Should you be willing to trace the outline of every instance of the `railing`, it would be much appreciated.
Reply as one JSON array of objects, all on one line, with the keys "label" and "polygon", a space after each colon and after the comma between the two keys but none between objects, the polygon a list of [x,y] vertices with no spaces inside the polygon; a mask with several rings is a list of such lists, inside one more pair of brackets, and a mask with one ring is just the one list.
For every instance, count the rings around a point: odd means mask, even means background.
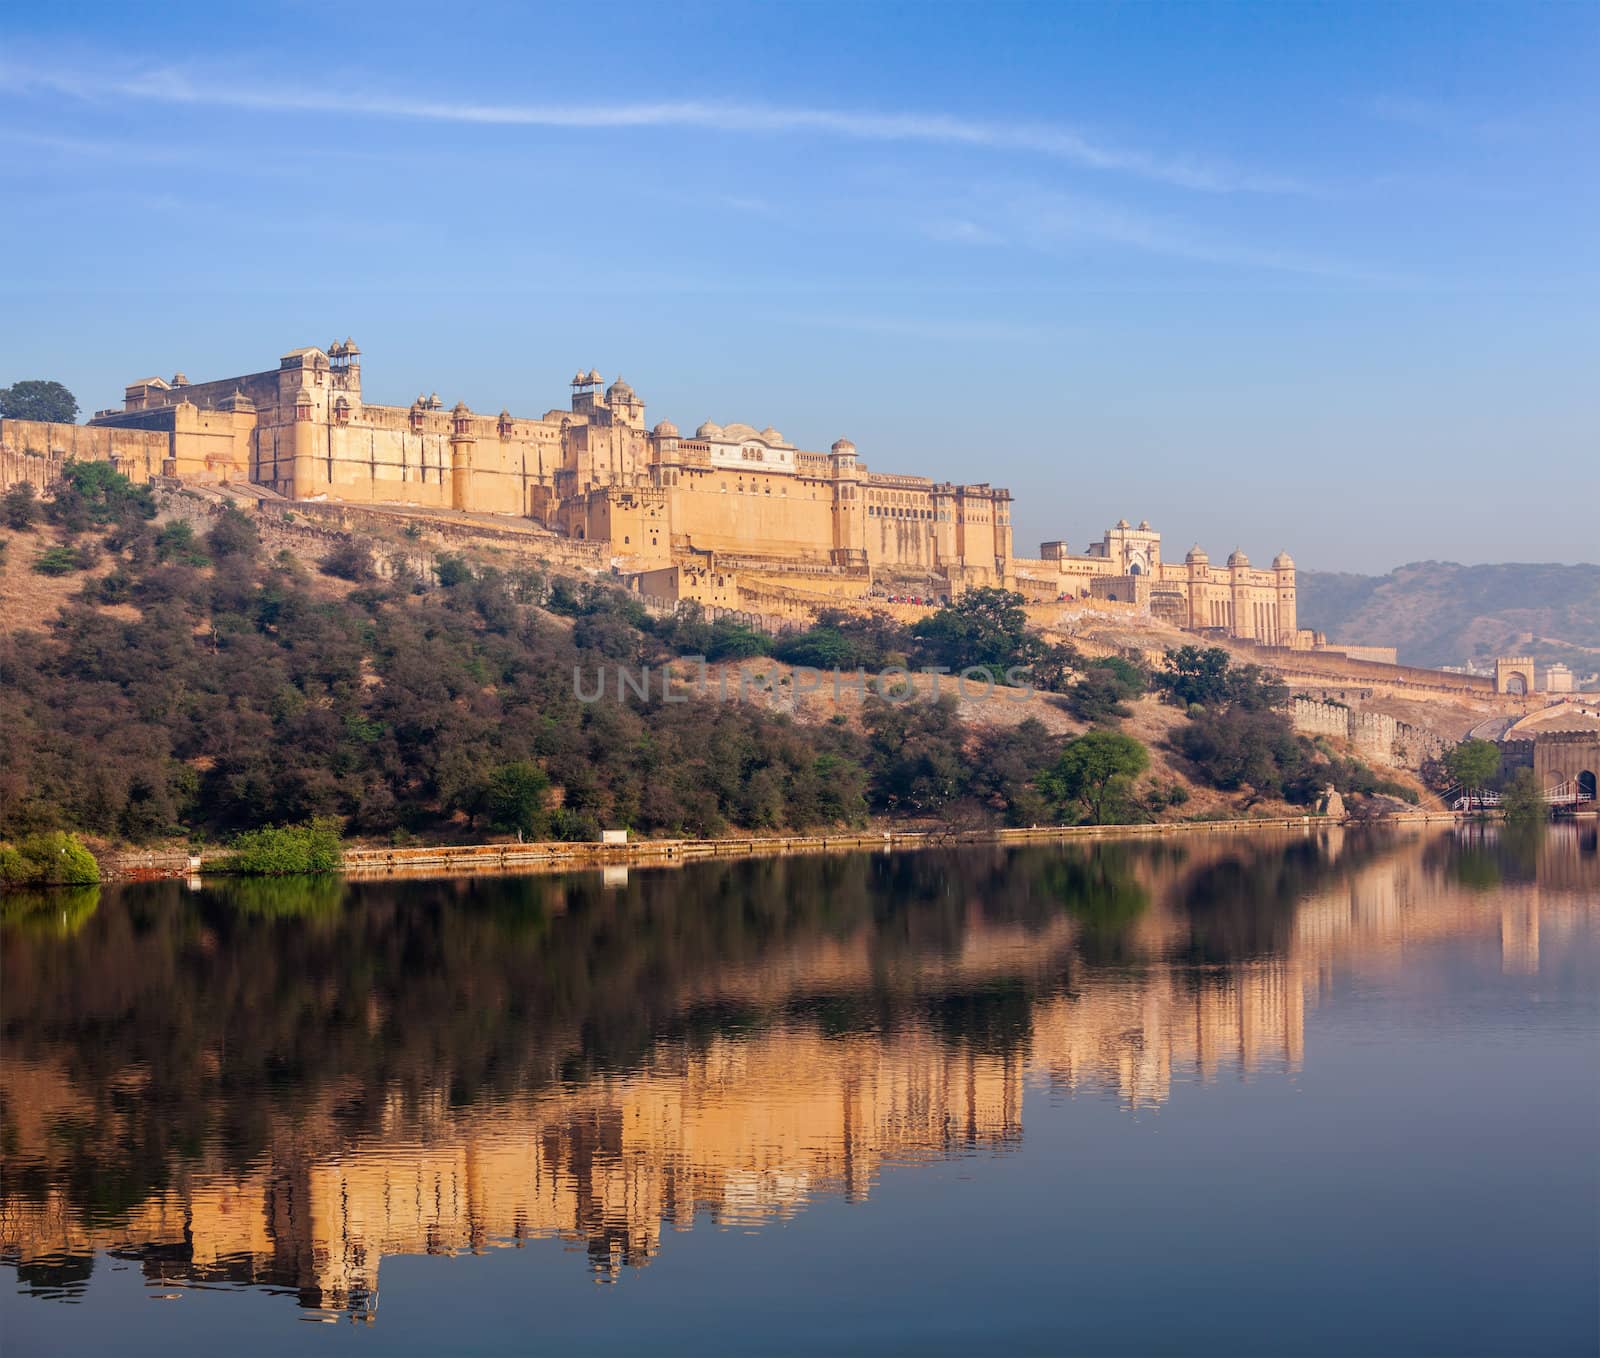
[{"label": "railing", "polygon": [[[1500,792],[1479,790],[1469,791],[1457,784],[1444,794],[1445,803],[1457,811],[1496,809],[1503,805],[1503,796]],[[1541,790],[1541,799],[1550,806],[1575,806],[1595,800],[1595,794],[1584,789],[1574,781],[1570,780]]]}]

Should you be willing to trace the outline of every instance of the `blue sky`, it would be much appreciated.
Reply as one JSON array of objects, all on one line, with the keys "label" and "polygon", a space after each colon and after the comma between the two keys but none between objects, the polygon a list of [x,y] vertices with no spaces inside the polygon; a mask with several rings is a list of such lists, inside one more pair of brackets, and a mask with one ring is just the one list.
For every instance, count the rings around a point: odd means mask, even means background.
[{"label": "blue sky", "polygon": [[1018,549],[1063,536],[1078,550],[1118,517],[1149,518],[1180,552],[1193,540],[1266,558],[1286,546],[1304,567],[1381,571],[1411,559],[1600,561],[1600,175],[1600,5],[747,5],[369,8],[345,1],[220,10],[210,6],[11,6],[0,20],[1,378],[56,376],[90,409],[117,403],[126,380],[181,369],[195,380],[273,366],[282,350],[351,333],[363,345],[368,398],[406,403],[420,390],[526,415],[563,403],[576,366],[627,375],[657,419],[768,422],[813,449],[850,436],[873,468],[1007,484],[1015,494]]}]

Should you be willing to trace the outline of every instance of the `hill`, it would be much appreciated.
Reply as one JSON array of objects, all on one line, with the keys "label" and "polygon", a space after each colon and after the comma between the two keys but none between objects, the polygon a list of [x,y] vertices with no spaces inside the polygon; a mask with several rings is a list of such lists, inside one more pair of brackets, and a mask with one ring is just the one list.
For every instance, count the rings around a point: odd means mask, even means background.
[{"label": "hill", "polygon": [[1435,666],[1510,654],[1530,654],[1542,662],[1566,662],[1579,677],[1600,670],[1600,565],[1506,564],[1472,566],[1431,561],[1407,564],[1381,577],[1301,570],[1298,577],[1300,625],[1325,632],[1331,641],[1398,646],[1401,663]]}]

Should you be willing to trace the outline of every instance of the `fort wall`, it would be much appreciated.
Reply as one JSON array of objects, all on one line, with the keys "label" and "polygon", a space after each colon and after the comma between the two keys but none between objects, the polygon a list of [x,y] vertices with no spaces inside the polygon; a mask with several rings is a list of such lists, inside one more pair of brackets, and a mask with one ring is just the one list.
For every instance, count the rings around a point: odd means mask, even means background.
[{"label": "fort wall", "polygon": [[1347,739],[1359,756],[1388,766],[1418,770],[1427,759],[1441,756],[1447,743],[1432,731],[1399,720],[1387,713],[1358,709],[1338,703],[1298,696],[1292,701],[1291,714],[1294,729],[1302,734]]}]

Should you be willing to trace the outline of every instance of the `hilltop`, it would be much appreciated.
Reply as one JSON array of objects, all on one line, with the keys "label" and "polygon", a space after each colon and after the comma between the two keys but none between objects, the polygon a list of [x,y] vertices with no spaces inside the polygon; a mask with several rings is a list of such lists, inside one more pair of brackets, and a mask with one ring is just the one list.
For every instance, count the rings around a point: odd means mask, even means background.
[{"label": "hilltop", "polygon": [[[327,819],[365,838],[477,840],[490,833],[592,841],[606,825],[683,838],[886,821],[948,825],[1056,823],[1059,816],[1101,818],[1111,787],[1118,820],[1276,814],[1310,804],[1330,781],[1343,791],[1417,798],[1419,789],[1368,769],[1336,747],[1298,738],[1250,668],[1216,686],[1215,711],[1156,702],[1152,670],[1118,657],[1097,657],[1029,632],[1019,596],[981,590],[909,627],[884,614],[838,618],[777,639],[694,610],[656,616],[600,573],[563,575],[495,545],[436,555],[399,527],[394,540],[257,517],[181,492],[155,494],[95,462],[69,475],[43,513],[26,498],[5,506],[17,523],[0,534],[0,721],[9,748],[0,780],[0,835],[69,827],[113,842],[211,841],[259,826]],[[1043,690],[1024,706],[999,700],[900,703],[870,697],[814,711],[780,675],[774,701],[741,702],[740,666],[767,669],[784,665],[868,672],[942,665],[946,674],[1036,665]],[[1126,748],[1097,751],[1119,760],[1044,778],[1074,743],[1127,721]],[[658,687],[667,661],[709,657],[708,688],[665,702]],[[622,690],[619,665],[657,673],[649,698]],[[579,690],[576,675],[596,676],[611,670],[610,695]]]},{"label": "hilltop", "polygon": [[1600,670],[1600,565],[1508,564],[1466,566],[1449,562],[1426,561],[1408,564],[1381,576],[1301,570],[1299,574],[1299,615],[1302,626],[1325,632],[1332,642],[1398,646],[1401,663],[1436,666],[1511,654],[1529,654],[1543,663],[1564,662],[1580,677]]}]

